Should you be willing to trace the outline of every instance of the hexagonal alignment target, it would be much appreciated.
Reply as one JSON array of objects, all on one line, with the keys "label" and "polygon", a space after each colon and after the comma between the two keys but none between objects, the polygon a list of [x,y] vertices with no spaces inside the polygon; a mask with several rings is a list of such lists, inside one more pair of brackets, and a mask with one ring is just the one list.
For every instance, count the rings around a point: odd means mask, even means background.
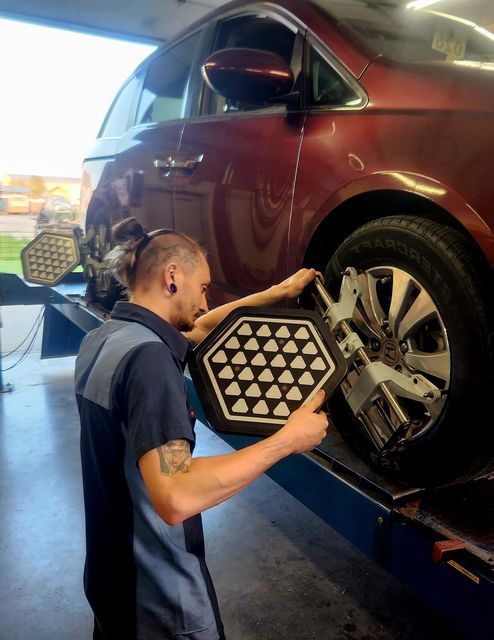
[{"label": "hexagonal alignment target", "polygon": [[80,254],[78,241],[74,234],[65,234],[43,231],[21,250],[21,259],[24,277],[26,281],[36,284],[53,286],[57,284],[80,263]]},{"label": "hexagonal alignment target", "polygon": [[197,346],[189,363],[189,369],[207,418],[211,425],[220,431],[258,435],[269,435],[284,425],[290,413],[312,398],[319,389],[324,389],[328,398],[346,375],[346,363],[337,344],[320,316],[313,311],[243,307],[233,311]]}]

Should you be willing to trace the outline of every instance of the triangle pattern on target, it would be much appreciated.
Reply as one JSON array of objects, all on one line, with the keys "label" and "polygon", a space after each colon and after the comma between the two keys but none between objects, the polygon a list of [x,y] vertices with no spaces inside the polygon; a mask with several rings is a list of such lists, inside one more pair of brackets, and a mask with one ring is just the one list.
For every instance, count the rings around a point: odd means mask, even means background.
[{"label": "triangle pattern on target", "polygon": [[273,411],[274,415],[278,416],[279,417],[287,417],[290,413],[289,409],[285,402],[280,402],[275,408]]},{"label": "triangle pattern on target", "polygon": [[239,329],[238,332],[239,335],[246,336],[252,335],[253,332],[252,329],[248,323],[243,323]]},{"label": "triangle pattern on target", "polygon": [[303,397],[298,387],[292,387],[288,393],[287,392],[286,398],[289,400],[296,401],[300,401]]},{"label": "triangle pattern on target", "polygon": [[259,353],[252,359],[251,364],[255,366],[265,366],[267,362],[263,354]]},{"label": "triangle pattern on target", "polygon": [[232,382],[227,388],[224,393],[228,395],[238,396],[241,394],[241,390],[237,382]]},{"label": "triangle pattern on target", "polygon": [[278,354],[271,362],[271,366],[279,368],[280,367],[284,367],[286,366],[286,362],[282,355]]},{"label": "triangle pattern on target", "polygon": [[227,358],[226,354],[223,350],[219,350],[213,357],[211,362],[216,363],[222,364],[226,362],[227,362]]},{"label": "triangle pattern on target", "polygon": [[218,377],[222,379],[233,379],[234,375],[232,368],[230,366],[226,366],[219,372]]},{"label": "triangle pattern on target", "polygon": [[238,376],[240,380],[244,380],[249,381],[254,379],[254,376],[252,371],[250,367],[246,367],[246,368],[242,370]]},{"label": "triangle pattern on target", "polygon": [[259,344],[255,338],[251,338],[245,345],[244,349],[253,351],[256,350],[256,351],[260,349],[260,348]]},{"label": "triangle pattern on target", "polygon": [[278,386],[276,385],[272,385],[268,390],[266,393],[266,397],[270,399],[277,399],[281,398],[281,392]]},{"label": "triangle pattern on target", "polygon": [[279,338],[288,338],[290,337],[290,333],[286,326],[283,325],[283,326],[278,329],[275,334],[276,337]]},{"label": "triangle pattern on target", "polygon": [[295,338],[298,339],[302,340],[306,340],[310,337],[309,333],[305,327],[300,327],[300,328],[295,334]]},{"label": "triangle pattern on target", "polygon": [[290,339],[283,348],[283,352],[288,353],[296,353],[298,352],[298,348],[294,341]]},{"label": "triangle pattern on target", "polygon": [[266,415],[269,413],[269,409],[265,401],[261,400],[255,405],[253,409],[253,413],[259,415]]},{"label": "triangle pattern on target", "polygon": [[302,385],[310,385],[314,384],[314,379],[311,374],[311,373],[307,371],[299,378],[298,383]]},{"label": "triangle pattern on target", "polygon": [[244,399],[242,398],[241,398],[233,405],[232,410],[237,413],[246,413],[248,410],[248,406]]},{"label": "triangle pattern on target", "polygon": [[243,365],[247,363],[247,360],[244,353],[240,351],[232,358],[232,363],[238,365]]},{"label": "triangle pattern on target", "polygon": [[279,350],[277,342],[273,339],[270,339],[264,346],[264,350],[268,352],[275,352]]},{"label": "triangle pattern on target", "polygon": [[275,379],[270,369],[265,369],[259,376],[259,381],[264,382],[271,382]]},{"label": "triangle pattern on target", "polygon": [[294,382],[294,380],[293,376],[290,371],[286,370],[280,376],[278,380],[282,383],[285,384],[290,384]]},{"label": "triangle pattern on target", "polygon": [[272,335],[270,330],[267,324],[263,324],[256,333],[257,336],[262,337],[269,337]]},{"label": "triangle pattern on target", "polygon": [[314,355],[318,352],[317,348],[313,342],[309,342],[302,348],[302,353],[306,355]]},{"label": "triangle pattern on target", "polygon": [[240,348],[240,344],[237,338],[234,336],[227,341],[225,345],[224,345],[226,349],[238,349]]}]

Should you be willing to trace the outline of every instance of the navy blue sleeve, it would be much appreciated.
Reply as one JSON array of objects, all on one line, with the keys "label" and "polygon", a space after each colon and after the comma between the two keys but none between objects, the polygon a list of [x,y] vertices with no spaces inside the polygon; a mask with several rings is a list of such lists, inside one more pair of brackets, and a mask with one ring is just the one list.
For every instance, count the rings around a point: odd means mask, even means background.
[{"label": "navy blue sleeve", "polygon": [[136,462],[147,452],[175,439],[187,439],[193,447],[195,440],[193,424],[187,399],[184,377],[180,366],[167,346],[162,343],[151,342],[140,346],[132,351],[124,369],[120,389],[123,412],[122,418],[128,428],[130,444],[133,448]]}]

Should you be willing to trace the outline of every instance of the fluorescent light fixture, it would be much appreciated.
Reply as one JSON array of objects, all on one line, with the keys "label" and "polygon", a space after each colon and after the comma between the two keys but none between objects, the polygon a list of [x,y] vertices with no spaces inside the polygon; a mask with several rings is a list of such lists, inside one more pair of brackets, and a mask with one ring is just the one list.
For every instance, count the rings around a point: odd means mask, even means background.
[{"label": "fluorescent light fixture", "polygon": [[414,1],[408,3],[406,6],[407,9],[412,9],[416,10],[424,8],[440,2],[442,0],[412,0]]},{"label": "fluorescent light fixture", "polygon": [[475,25],[474,28],[475,31],[487,38],[494,41],[494,33],[482,27]]}]

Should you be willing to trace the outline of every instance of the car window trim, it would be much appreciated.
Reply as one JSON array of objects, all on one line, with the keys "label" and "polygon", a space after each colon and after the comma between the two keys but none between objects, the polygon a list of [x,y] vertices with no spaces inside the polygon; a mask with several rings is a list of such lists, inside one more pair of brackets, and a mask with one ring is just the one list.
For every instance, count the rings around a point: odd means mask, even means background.
[{"label": "car window trim", "polygon": [[[312,32],[308,31],[306,36],[304,58],[304,107],[308,110],[316,112],[323,111],[359,111],[365,108],[368,103],[368,96],[366,92],[357,80],[331,52],[326,45],[319,40]],[[335,72],[341,79],[343,83],[349,87],[361,101],[358,105],[313,105],[309,103],[308,98],[310,93],[309,89],[311,85],[312,80],[310,68],[310,50],[312,47]]]}]

